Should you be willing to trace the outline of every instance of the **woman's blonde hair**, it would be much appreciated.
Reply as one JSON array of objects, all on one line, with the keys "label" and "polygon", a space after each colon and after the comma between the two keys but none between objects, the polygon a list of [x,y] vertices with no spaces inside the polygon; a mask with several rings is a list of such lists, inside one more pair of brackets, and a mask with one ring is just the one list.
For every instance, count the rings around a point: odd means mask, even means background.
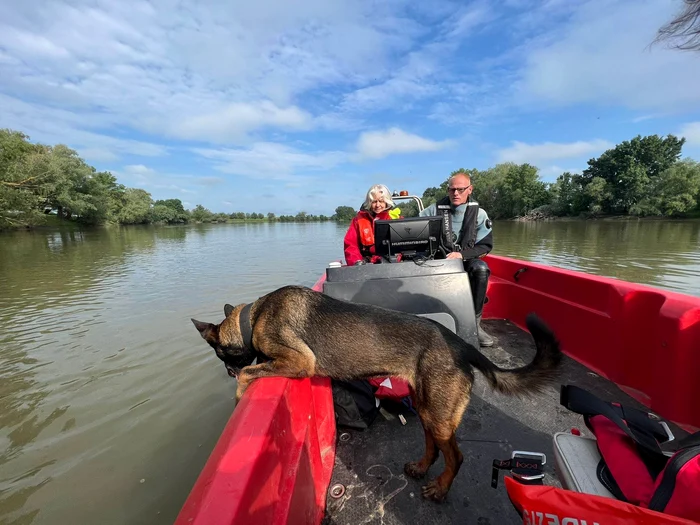
[{"label": "woman's blonde hair", "polygon": [[394,203],[391,197],[391,194],[388,188],[385,185],[379,184],[371,186],[367,193],[364,205],[364,209],[371,210],[371,201],[382,196],[387,206],[387,210],[394,207]]}]

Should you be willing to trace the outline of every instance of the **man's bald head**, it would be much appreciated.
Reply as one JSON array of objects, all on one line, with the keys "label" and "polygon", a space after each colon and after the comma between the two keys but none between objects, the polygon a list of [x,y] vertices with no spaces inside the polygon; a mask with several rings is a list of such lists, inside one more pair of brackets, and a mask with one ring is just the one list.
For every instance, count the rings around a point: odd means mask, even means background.
[{"label": "man's bald head", "polygon": [[473,186],[471,184],[471,179],[469,175],[465,173],[457,173],[449,178],[448,183],[448,194],[450,201],[453,206],[457,206],[466,203],[473,190]]}]

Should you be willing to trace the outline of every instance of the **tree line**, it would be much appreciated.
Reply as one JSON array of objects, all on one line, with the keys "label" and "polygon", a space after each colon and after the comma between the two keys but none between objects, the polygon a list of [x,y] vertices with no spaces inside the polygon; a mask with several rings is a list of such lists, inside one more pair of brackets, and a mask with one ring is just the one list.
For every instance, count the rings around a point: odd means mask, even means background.
[{"label": "tree line", "polygon": [[[485,170],[459,168],[450,174],[469,173],[474,187],[473,196],[493,219],[544,219],[556,217],[571,217],[592,218],[610,216],[627,216],[700,217],[700,163],[689,158],[681,159],[681,151],[686,139],[670,135],[663,137],[652,135],[643,137],[639,136],[621,143],[588,161],[588,167],[580,173],[562,173],[553,184],[542,181],[538,169],[530,164],[502,163]],[[426,207],[447,195],[448,178],[438,187],[430,187],[423,192],[422,201]],[[418,210],[414,202],[401,202],[402,216],[417,216]]]},{"label": "tree line", "polygon": [[72,149],[62,144],[51,146],[29,142],[29,137],[22,132],[8,129],[0,129],[0,229],[35,226],[45,223],[48,217],[94,225],[108,223],[127,224],[209,222],[252,221],[304,222],[337,220],[335,216],[315,215],[302,211],[294,215],[277,216],[273,213],[214,213],[200,204],[191,210],[186,209],[180,199],[153,200],[149,192],[139,188],[130,188],[118,183],[114,175],[106,171],[98,171],[87,163]]},{"label": "tree line", "polygon": [[[494,219],[538,219],[563,216],[591,218],[615,215],[682,217],[700,217],[700,163],[680,156],[686,138],[652,135],[624,141],[588,162],[588,167],[580,173],[562,173],[553,184],[542,181],[538,169],[530,164],[502,163],[485,170],[459,168],[452,173],[469,173],[474,185],[473,195]],[[200,204],[188,211],[179,199],[154,200],[144,189],[124,187],[110,172],[99,172],[80,158],[76,152],[64,145],[49,146],[31,143],[28,136],[18,131],[0,129],[0,228],[22,227],[42,224],[48,216],[90,224],[116,223],[123,224],[252,221],[302,222],[323,221],[349,222],[357,212],[352,206],[338,206],[332,216],[308,214],[302,211],[294,215],[277,216],[273,213],[214,213]],[[426,207],[447,194],[447,178],[440,186],[425,189],[421,198]],[[403,217],[417,216],[418,211],[414,201],[400,203]]]}]

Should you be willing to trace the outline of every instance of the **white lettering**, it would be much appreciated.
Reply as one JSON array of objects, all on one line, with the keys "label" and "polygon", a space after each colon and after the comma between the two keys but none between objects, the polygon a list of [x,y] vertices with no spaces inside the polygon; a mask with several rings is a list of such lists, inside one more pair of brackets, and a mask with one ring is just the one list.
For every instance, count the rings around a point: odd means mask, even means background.
[{"label": "white lettering", "polygon": [[[584,519],[580,519],[572,517],[559,517],[558,515],[533,511],[523,508],[522,515],[523,521],[523,525],[588,525],[588,522]],[[601,525],[596,520],[591,525]],[[546,524],[544,521],[545,517],[547,519]]]},{"label": "white lettering", "polygon": [[419,240],[415,240],[413,241],[403,241],[391,242],[392,246],[417,245],[422,244],[426,244],[429,242],[427,241]]},{"label": "white lettering", "polygon": [[548,520],[547,525],[560,525],[559,518],[557,515],[553,514],[545,514],[545,516]]}]

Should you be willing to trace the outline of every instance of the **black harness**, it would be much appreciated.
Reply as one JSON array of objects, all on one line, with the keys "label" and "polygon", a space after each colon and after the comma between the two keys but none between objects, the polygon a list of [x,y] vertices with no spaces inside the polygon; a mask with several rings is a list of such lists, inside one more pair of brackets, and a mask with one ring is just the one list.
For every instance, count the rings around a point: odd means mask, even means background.
[{"label": "black harness", "polygon": [[443,229],[446,248],[450,251],[462,251],[463,248],[474,248],[476,237],[478,214],[480,207],[476,201],[470,198],[467,202],[460,236],[452,231],[452,218],[451,213],[452,209],[448,196],[436,202],[436,215],[443,215]]},{"label": "black harness", "polygon": [[250,315],[250,311],[253,303],[249,303],[244,306],[239,315],[239,321],[240,329],[243,341],[244,348],[255,351],[252,340],[252,328]]},{"label": "black harness", "polygon": [[442,230],[443,228],[443,237],[446,249],[449,252],[455,251],[456,245],[455,247],[456,236],[452,230],[451,206],[447,204],[436,203],[436,211],[438,215],[442,215],[443,219]]}]

